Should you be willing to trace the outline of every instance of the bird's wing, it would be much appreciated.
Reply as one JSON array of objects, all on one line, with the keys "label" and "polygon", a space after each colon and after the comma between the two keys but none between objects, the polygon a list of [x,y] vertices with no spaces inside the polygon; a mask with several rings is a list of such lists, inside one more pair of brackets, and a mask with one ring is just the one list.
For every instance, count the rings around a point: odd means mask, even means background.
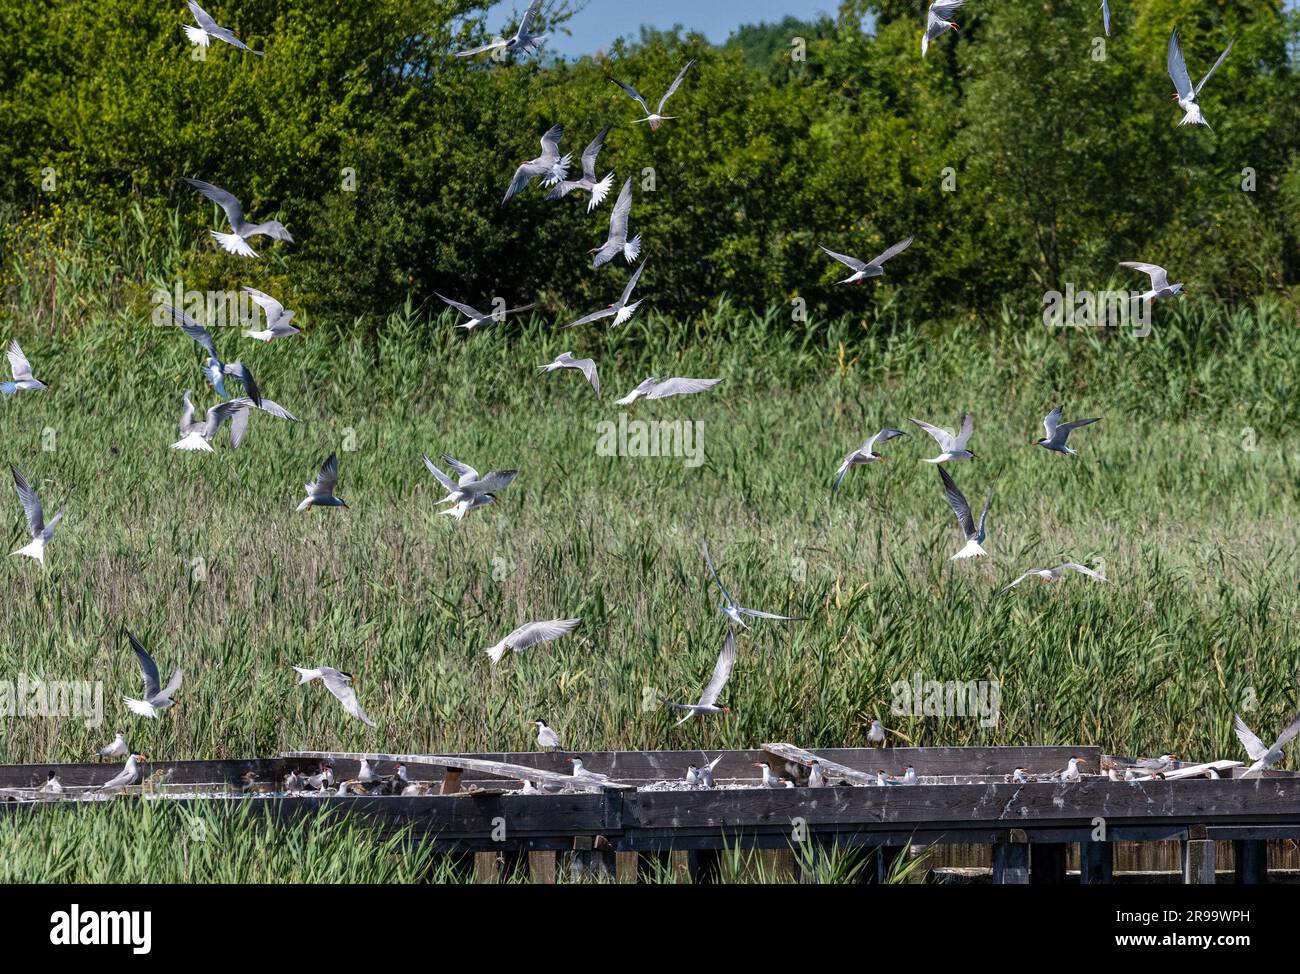
[{"label": "bird's wing", "polygon": [[858,258],[839,253],[831,250],[819,244],[819,248],[828,255],[849,267],[856,272],[866,269],[867,264]]},{"label": "bird's wing", "polygon": [[1195,87],[1195,94],[1199,95],[1202,88],[1223,62],[1235,44],[1235,37],[1224,50],[1211,68]]},{"label": "bird's wing", "polygon": [[[245,397],[238,397],[217,404],[209,408],[206,414],[206,437],[211,438],[215,436],[223,422],[232,418],[232,446],[237,446],[242,437],[247,421],[248,407],[252,406],[252,400]],[[235,424],[232,417],[237,417],[242,414],[243,419],[239,431],[235,431]]]},{"label": "bird's wing", "polygon": [[610,215],[610,237],[616,239],[626,238],[628,222],[632,203],[632,179],[628,177],[620,191]]},{"label": "bird's wing", "polygon": [[168,699],[179,690],[182,684],[183,676],[183,671],[179,666],[174,672],[168,683],[161,692],[161,696]]},{"label": "bird's wing", "polygon": [[507,202],[525,188],[528,184],[539,172],[538,168],[531,162],[525,162],[518,167],[514,175],[511,183],[502,201],[503,203]]},{"label": "bird's wing", "polygon": [[1100,417],[1095,417],[1076,420],[1061,424],[1060,429],[1067,433],[1075,429],[1089,425],[1099,421]]},{"label": "bird's wing", "polygon": [[592,359],[577,359],[567,364],[569,367],[579,368],[598,396],[600,392],[600,382],[596,362]]},{"label": "bird's wing", "polygon": [[492,471],[481,478],[461,485],[478,493],[491,493],[508,487],[517,476],[518,470],[507,470],[503,471]]},{"label": "bird's wing", "polygon": [[1167,50],[1167,69],[1180,98],[1184,100],[1194,95],[1194,89],[1187,70],[1184,57],[1178,37],[1176,29],[1171,32]]},{"label": "bird's wing", "polygon": [[1076,563],[1065,563],[1058,567],[1058,571],[1065,569],[1072,570],[1085,575],[1089,577],[1103,581],[1107,580],[1102,574],[1091,569],[1086,566]]},{"label": "bird's wing", "polygon": [[147,701],[152,699],[157,695],[160,688],[158,669],[154,660],[134,635],[128,629],[127,634],[131,646],[135,653],[143,675],[144,685],[143,699]]},{"label": "bird's wing", "polygon": [[678,377],[673,377],[656,384],[654,388],[645,394],[647,399],[660,399],[676,395],[693,394],[702,392],[720,383],[723,379],[701,379]]},{"label": "bird's wing", "polygon": [[556,123],[541,136],[540,143],[543,150],[543,158],[550,159],[558,158],[560,154],[559,142],[563,135],[564,128],[562,124]]},{"label": "bird's wing", "polygon": [[906,435],[906,432],[891,428],[887,428],[879,431],[870,438],[863,446],[864,451],[869,454],[874,453],[874,448],[877,443],[883,443],[893,438]]},{"label": "bird's wing", "polygon": [[231,193],[204,181],[189,178],[185,178],[186,182],[220,207],[225,214],[233,230],[243,222],[244,215],[241,204]]},{"label": "bird's wing", "polygon": [[1297,714],[1289,726],[1282,731],[1273,747],[1273,750],[1280,750],[1285,746],[1300,733],[1300,714]]},{"label": "bird's wing", "polygon": [[931,5],[929,9],[941,17],[947,17],[953,14],[964,4],[965,0],[936,0]]},{"label": "bird's wing", "polygon": [[449,491],[455,491],[458,485],[440,469],[436,466],[428,456],[424,455],[423,460],[426,467],[435,478],[443,487]]},{"label": "bird's wing", "polygon": [[634,289],[648,262],[641,262],[637,267],[622,293],[620,300],[620,306],[625,306],[628,302]]},{"label": "bird's wing", "polygon": [[1028,578],[1037,574],[1041,569],[1032,569],[1024,573],[998,591],[996,594],[1000,595],[1009,590],[1015,587]]},{"label": "bird's wing", "polygon": [[541,6],[542,0],[533,0],[525,12],[518,28],[515,36],[523,36],[528,34],[532,23],[539,11]]},{"label": "bird's wing", "polygon": [[734,631],[729,630],[723,647],[717,659],[713,673],[708,683],[702,691],[698,705],[709,706],[715,705],[717,700],[729,679],[734,664],[736,653],[736,641]]},{"label": "bird's wing", "polygon": [[260,410],[278,418],[287,419],[294,422],[299,422],[298,418],[291,413],[284,407],[272,400],[263,398],[260,403],[252,403]]},{"label": "bird's wing", "polygon": [[460,461],[448,454],[442,453],[442,458],[460,477],[460,482],[462,485],[479,479],[480,475],[477,469]]},{"label": "bird's wing", "polygon": [[968,539],[973,538],[976,533],[974,522],[969,506],[965,498],[943,466],[937,466],[944,487],[947,500],[957,518],[960,528]]},{"label": "bird's wing", "polygon": [[685,76],[691,67],[696,63],[697,59],[693,58],[683,67],[673,82],[661,98],[656,109],[656,113],[661,113],[667,100],[677,91]]},{"label": "bird's wing", "polygon": [[994,488],[990,487],[978,526],[977,539],[982,542],[985,536],[985,527],[988,514],[994,494]]},{"label": "bird's wing", "polygon": [[371,727],[376,726],[375,722],[366,714],[359,702],[355,691],[351,685],[336,674],[327,673],[322,681],[330,692],[339,700],[347,713]]},{"label": "bird's wing", "polygon": [[1268,754],[1268,749],[1258,737],[1252,732],[1239,715],[1234,715],[1234,730],[1249,756],[1254,761],[1260,760]]},{"label": "bird's wing", "polygon": [[966,449],[967,444],[973,432],[973,416],[968,413],[964,415],[959,432],[952,443],[956,450],[961,450]]},{"label": "bird's wing", "polygon": [[493,41],[475,48],[455,52],[455,57],[469,57],[489,51],[504,47],[507,42],[503,39]]},{"label": "bird's wing", "polygon": [[591,323],[605,318],[614,316],[617,313],[615,308],[605,308],[587,315],[572,323],[563,327],[569,328]]},{"label": "bird's wing", "polygon": [[774,613],[738,606],[737,611],[742,614],[750,617],[786,621],[803,621],[802,617],[792,617]]},{"label": "bird's wing", "polygon": [[723,595],[728,604],[734,604],[734,600],[721,581],[712,561],[706,541],[702,547],[707,566],[713,578]]},{"label": "bird's wing", "polygon": [[527,648],[538,643],[556,639],[573,631],[581,622],[580,618],[573,619],[558,619],[528,623],[518,628],[507,637],[506,642],[516,650]]},{"label": "bird's wing", "polygon": [[187,4],[191,12],[199,26],[210,32],[216,30],[218,26],[210,15],[193,0],[187,0]]},{"label": "bird's wing", "polygon": [[947,452],[951,451],[954,445],[954,436],[949,432],[922,421],[914,419],[909,420],[934,438],[943,452]]},{"label": "bird's wing", "polygon": [[435,291],[434,293],[440,300],[471,318],[477,319],[485,317],[481,312],[469,305],[449,298]]},{"label": "bird's wing", "polygon": [[913,241],[913,237],[909,237],[895,244],[882,253],[871,261],[869,265],[881,265],[886,261],[907,249]]},{"label": "bird's wing", "polygon": [[[245,406],[233,411],[230,417],[231,421],[231,447],[236,450],[240,445],[247,431],[251,410]],[[220,419],[215,426],[211,428],[211,434],[215,434],[220,425]],[[211,427],[213,417],[211,410],[210,409],[208,422]],[[244,399],[243,401],[251,405],[251,400]]]},{"label": "bird's wing", "polygon": [[224,365],[223,370],[224,374],[231,376],[239,381],[255,405],[261,406],[261,395],[250,369],[240,361],[235,362]]},{"label": "bird's wing", "polygon": [[11,340],[7,350],[7,356],[11,367],[13,378],[20,381],[33,378],[31,365],[16,340]]},{"label": "bird's wing", "polygon": [[596,164],[598,155],[603,147],[606,136],[612,125],[606,124],[589,144],[584,151],[581,158],[584,176],[594,182],[596,178]]},{"label": "bird's wing", "polygon": [[312,495],[331,494],[335,486],[338,475],[338,463],[336,454],[332,453],[321,467],[315,482],[307,486],[307,492]]},{"label": "bird's wing", "polygon": [[198,343],[214,358],[218,358],[214,341],[209,331],[189,315],[170,305],[163,306],[180,325],[184,333]]},{"label": "bird's wing", "polygon": [[278,318],[286,309],[281,302],[259,290],[246,286],[241,289],[259,306],[265,311],[269,324],[270,320]]},{"label": "bird's wing", "polygon": [[1101,0],[1101,9],[1103,16],[1104,29],[1106,36],[1110,36],[1110,13],[1107,0]]},{"label": "bird's wing", "polygon": [[1062,416],[1062,406],[1058,405],[1046,416],[1043,423],[1045,432],[1046,439],[1052,440],[1060,424]]},{"label": "bird's wing", "polygon": [[609,79],[640,104],[648,116],[651,113],[647,103],[641,95],[635,88],[616,79]]},{"label": "bird's wing", "polygon": [[17,467],[11,464],[11,471],[18,496],[24,509],[29,531],[33,538],[40,537],[45,527],[42,505],[38,495],[30,485],[25,476]]},{"label": "bird's wing", "polygon": [[1159,290],[1167,287],[1168,283],[1167,271],[1158,265],[1142,262],[1121,262],[1118,266],[1138,270],[1150,277],[1153,288]]}]

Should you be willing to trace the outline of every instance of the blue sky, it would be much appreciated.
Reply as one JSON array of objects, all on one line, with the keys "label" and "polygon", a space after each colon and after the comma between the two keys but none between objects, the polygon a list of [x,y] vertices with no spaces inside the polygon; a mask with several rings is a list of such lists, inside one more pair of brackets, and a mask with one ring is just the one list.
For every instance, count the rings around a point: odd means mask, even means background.
[{"label": "blue sky", "polygon": [[[642,24],[662,28],[679,24],[704,33],[712,42],[724,41],[733,29],[743,24],[778,21],[787,15],[810,17],[823,13],[833,15],[838,8],[838,0],[649,0],[639,3],[622,0],[588,0],[586,7],[566,25],[572,36],[554,34],[546,44],[546,51],[568,57],[590,53],[607,46],[618,36],[636,36]],[[491,8],[488,25],[491,30],[500,31],[511,18],[511,11],[522,12],[528,0],[501,0]]]}]

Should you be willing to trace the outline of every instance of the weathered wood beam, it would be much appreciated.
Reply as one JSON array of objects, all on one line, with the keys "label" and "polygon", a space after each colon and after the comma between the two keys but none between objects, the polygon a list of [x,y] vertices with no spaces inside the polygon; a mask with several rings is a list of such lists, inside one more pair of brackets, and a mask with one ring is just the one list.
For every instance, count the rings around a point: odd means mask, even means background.
[{"label": "weathered wood beam", "polygon": [[[833,778],[841,778],[854,784],[863,785],[876,785],[876,774],[857,770],[829,759],[823,758],[818,754],[786,743],[769,743],[762,745],[763,752],[779,761],[787,761],[795,763],[805,768],[810,768],[813,761],[817,760],[821,765],[824,773]],[[774,770],[779,769],[779,764],[773,764]]]},{"label": "weathered wood beam", "polygon": [[587,791],[616,790],[634,790],[636,785],[556,773],[526,766],[453,755],[423,755],[350,752],[301,751],[282,753],[283,758],[303,759],[361,761],[414,764],[422,764],[487,774],[498,778],[526,780],[539,785],[559,786]]}]

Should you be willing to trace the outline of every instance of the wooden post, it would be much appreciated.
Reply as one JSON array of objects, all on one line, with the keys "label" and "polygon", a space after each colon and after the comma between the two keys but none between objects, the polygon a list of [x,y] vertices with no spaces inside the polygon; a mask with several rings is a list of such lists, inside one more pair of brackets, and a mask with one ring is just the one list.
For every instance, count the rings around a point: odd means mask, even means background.
[{"label": "wooden post", "polygon": [[462,774],[460,769],[448,768],[444,770],[444,774],[439,793],[443,795],[449,795],[459,793]]},{"label": "wooden post", "polygon": [[1089,841],[1080,843],[1080,884],[1109,884],[1113,882],[1113,846],[1110,842]]},{"label": "wooden post", "polygon": [[533,884],[540,885],[552,885],[556,883],[556,854],[552,851],[529,852],[530,877]]},{"label": "wooden post", "polygon": [[1031,848],[1031,861],[1030,882],[1034,884],[1048,884],[1059,885],[1065,882],[1068,845],[1067,843],[1034,843]]},{"label": "wooden post", "polygon": [[1267,857],[1267,843],[1262,840],[1235,840],[1234,844],[1235,874],[1236,883],[1254,885],[1268,882]]},{"label": "wooden post", "polygon": [[1216,882],[1215,870],[1216,862],[1214,841],[1208,838],[1205,826],[1190,826],[1188,830],[1188,838],[1183,841],[1182,852],[1183,880],[1186,885],[1210,885]]},{"label": "wooden post", "polygon": [[719,850],[709,849],[691,850],[688,854],[688,873],[692,883],[701,884],[714,884],[719,881],[721,869],[721,859]]},{"label": "wooden post", "polygon": [[1025,833],[1018,829],[1012,829],[1005,840],[995,843],[992,850],[993,884],[1029,884],[1030,849]]}]

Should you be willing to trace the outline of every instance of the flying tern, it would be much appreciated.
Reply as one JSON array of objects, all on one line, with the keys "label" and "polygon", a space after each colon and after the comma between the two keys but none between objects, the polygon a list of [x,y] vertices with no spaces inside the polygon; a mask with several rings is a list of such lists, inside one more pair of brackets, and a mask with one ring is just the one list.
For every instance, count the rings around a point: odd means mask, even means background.
[{"label": "flying tern", "polygon": [[311,668],[292,666],[299,676],[298,686],[319,679],[330,693],[338,700],[349,715],[374,728],[377,724],[368,716],[359,703],[353,684],[354,680],[352,675],[329,666]]},{"label": "flying tern", "polygon": [[648,263],[644,262],[637,266],[629,281],[618,300],[604,309],[592,313],[564,327],[568,328],[580,326],[610,317],[614,318],[611,328],[622,325],[630,319],[644,299],[629,303],[630,296]]},{"label": "flying tern", "polygon": [[557,639],[572,632],[581,622],[581,618],[574,618],[532,622],[522,625],[491,647],[484,651],[494,665],[499,662],[508,650],[518,652],[542,642]]},{"label": "flying tern", "polygon": [[1176,29],[1174,28],[1169,39],[1167,53],[1167,71],[1176,88],[1173,97],[1185,113],[1179,125],[1198,124],[1209,126],[1203,115],[1199,100],[1201,89],[1223,62],[1235,44],[1235,37],[1231,40],[1206,75],[1194,87],[1188,72]]},{"label": "flying tern", "polygon": [[180,326],[183,332],[200,346],[208,354],[202,372],[214,390],[224,399],[230,398],[225,390],[224,377],[229,376],[240,382],[248,397],[256,404],[261,405],[261,394],[250,370],[239,360],[228,364],[222,361],[217,351],[214,339],[209,330],[189,315],[170,305],[162,305]]},{"label": "flying tern", "polygon": [[741,606],[734,599],[722,583],[711,559],[707,543],[704,543],[702,547],[707,566],[725,601],[720,607],[720,611],[733,623],[746,629],[750,627],[744,622],[744,617],[758,618],[785,621],[804,621],[802,617],[791,617],[757,610]]},{"label": "flying tern", "polygon": [[494,40],[487,44],[467,50],[455,52],[457,57],[468,57],[491,51],[501,50],[503,53],[517,51],[529,52],[539,50],[540,42],[547,37],[547,33],[531,33],[532,26],[541,8],[542,0],[532,0],[512,37]]},{"label": "flying tern", "polygon": [[677,118],[674,116],[664,116],[662,112],[666,102],[678,89],[689,69],[696,63],[697,59],[693,58],[683,67],[657,105],[656,109],[652,112],[643,96],[632,86],[615,79],[610,80],[636,101],[646,113],[646,117],[635,120],[639,122],[648,122],[652,130],[657,130],[664,121]]},{"label": "flying tern", "polygon": [[1100,10],[1103,16],[1103,22],[1105,34],[1106,36],[1110,36],[1110,13],[1107,0],[1101,0]]},{"label": "flying tern", "polygon": [[539,746],[545,749],[556,750],[562,747],[559,737],[555,730],[549,726],[545,720],[539,719],[532,722],[537,729],[537,742]]},{"label": "flying tern", "polygon": [[1169,284],[1168,273],[1164,268],[1154,264],[1142,262],[1121,262],[1119,266],[1137,270],[1147,275],[1151,281],[1151,288],[1137,297],[1137,302],[1147,302],[1152,303],[1158,300],[1182,296],[1187,293],[1183,283]]},{"label": "flying tern", "polygon": [[333,494],[338,476],[338,463],[336,454],[332,453],[321,466],[315,480],[305,485],[306,498],[296,508],[297,513],[314,507],[348,507],[347,503]]},{"label": "flying tern", "polygon": [[183,674],[182,669],[177,667],[165,688],[160,688],[160,678],[156,663],[136,637],[128,630],[126,634],[137,659],[143,678],[143,694],[141,699],[133,699],[123,695],[123,700],[132,712],[144,717],[156,718],[160,712],[174,705],[173,695],[181,688]]},{"label": "flying tern", "polygon": [[577,369],[581,371],[595,392],[599,397],[600,391],[600,382],[596,362],[592,359],[576,359],[571,352],[567,351],[557,356],[553,362],[539,367],[538,375],[566,368]]},{"label": "flying tern", "polygon": [[1067,445],[1067,439],[1072,431],[1099,421],[1100,417],[1089,418],[1062,423],[1062,408],[1059,404],[1045,417],[1043,425],[1046,435],[1033,441],[1033,444],[1052,451],[1077,456],[1077,451]]},{"label": "flying tern", "polygon": [[1037,577],[1044,583],[1059,582],[1068,571],[1074,571],[1085,575],[1098,581],[1105,582],[1109,581],[1102,574],[1085,566],[1072,562],[1062,564],[1054,568],[1038,568],[1027,571],[998,591],[995,595],[1000,595],[1017,586],[1028,578]]},{"label": "flying tern", "polygon": [[250,238],[261,235],[277,240],[293,243],[293,238],[283,224],[275,220],[254,224],[247,222],[240,201],[231,193],[207,182],[186,177],[186,182],[216,204],[223,210],[232,232],[224,233],[214,230],[208,231],[224,251],[236,255],[251,258],[259,256],[246,241]]},{"label": "flying tern", "polygon": [[632,181],[630,176],[623,185],[611,212],[607,240],[600,246],[589,250],[588,254],[594,254],[592,266],[597,268],[608,262],[621,253],[628,264],[635,264],[639,258],[641,247],[641,234],[628,240],[628,224],[632,202]]},{"label": "flying tern", "polygon": [[978,456],[967,448],[967,444],[973,432],[973,417],[968,412],[963,418],[959,432],[955,435],[947,430],[913,418],[912,422],[936,440],[941,451],[937,457],[925,459],[922,461],[937,464],[978,459]]},{"label": "flying tern", "polygon": [[13,380],[0,382],[0,392],[7,396],[11,396],[21,391],[35,391],[46,390],[49,386],[34,377],[30,363],[16,340],[11,340],[7,349],[7,357],[9,361]]},{"label": "flying tern", "polygon": [[991,486],[977,528],[969,505],[951,477],[943,467],[938,467],[946,498],[956,517],[960,528],[966,539],[966,545],[949,560],[955,560],[986,555],[982,545],[986,537],[986,521],[994,491]]},{"label": "flying tern", "polygon": [[263,56],[265,52],[252,50],[229,29],[218,25],[212,17],[193,0],[187,0],[187,4],[198,26],[183,25],[183,30],[192,45],[204,48],[208,47],[212,38],[258,56]]},{"label": "flying tern", "polygon": [[706,379],[675,377],[661,380],[653,375],[644,380],[627,395],[615,401],[617,405],[630,405],[640,399],[661,399],[678,395],[695,394],[703,392],[721,383],[722,378]]},{"label": "flying tern", "polygon": [[19,499],[24,511],[27,523],[28,531],[32,539],[29,543],[10,553],[14,555],[21,555],[33,558],[43,564],[45,548],[54,535],[56,527],[66,511],[66,499],[54,516],[46,523],[41,500],[24,475],[17,467],[11,464],[11,472]]},{"label": "flying tern", "polygon": [[290,323],[297,312],[286,309],[281,302],[259,290],[246,286],[241,289],[263,310],[266,320],[266,327],[262,329],[247,329],[242,332],[244,337],[266,342],[302,333],[300,329]]},{"label": "flying tern", "polygon": [[253,406],[253,401],[245,396],[219,402],[208,409],[203,421],[196,420],[196,410],[190,398],[191,390],[187,389],[183,395],[183,412],[178,424],[180,439],[172,444],[170,448],[188,451],[214,452],[212,442],[222,424],[242,409]]},{"label": "flying tern", "polygon": [[946,19],[951,16],[964,4],[965,0],[935,0],[929,7],[927,11],[927,20],[921,41],[921,50],[924,58],[931,42],[942,36],[949,30],[959,31],[958,25]]},{"label": "flying tern", "polygon": [[517,470],[493,471],[481,476],[476,469],[444,453],[443,458],[459,476],[459,481],[454,481],[425,454],[423,458],[426,468],[449,493],[436,503],[450,503],[454,506],[441,511],[460,521],[470,511],[495,501],[497,492],[509,486],[517,476]]},{"label": "flying tern", "polygon": [[582,168],[582,176],[576,180],[562,180],[554,185],[547,197],[548,201],[558,199],[575,190],[583,190],[590,194],[587,210],[589,214],[604,201],[610,190],[614,176],[612,171],[598,181],[596,177],[596,161],[611,126],[606,124],[585,149],[581,158]]},{"label": "flying tern", "polygon": [[730,677],[736,654],[736,643],[734,630],[729,629],[724,645],[717,659],[713,674],[694,705],[672,702],[661,697],[660,702],[668,707],[684,711],[685,715],[674,725],[679,726],[693,717],[708,714],[730,714],[730,708],[718,705],[717,701]]},{"label": "flying tern", "polygon": [[525,188],[536,177],[543,176],[543,186],[550,187],[566,179],[572,155],[560,155],[559,143],[564,131],[563,124],[555,124],[541,136],[542,154],[535,158],[521,162],[502,201],[503,205]]},{"label": "flying tern", "polygon": [[893,438],[908,435],[902,431],[890,428],[881,430],[868,439],[858,448],[846,456],[837,470],[833,486],[833,491],[837,489],[850,468],[854,466],[867,464],[888,458],[875,452],[875,448],[878,443],[882,444]]},{"label": "flying tern", "polygon": [[1253,762],[1242,777],[1259,776],[1260,772],[1268,769],[1282,760],[1284,756],[1284,749],[1300,732],[1300,713],[1290,723],[1282,732],[1271,747],[1265,747],[1261,739],[1256,736],[1239,716],[1234,715],[1234,730]]},{"label": "flying tern", "polygon": [[854,272],[848,277],[836,283],[842,284],[862,284],[865,280],[884,275],[883,263],[901,253],[911,245],[913,238],[909,237],[895,244],[869,262],[865,262],[855,257],[835,252],[824,246],[818,245],[823,252],[850,268]]},{"label": "flying tern", "polygon": [[537,306],[535,302],[517,307],[484,313],[465,303],[457,301],[434,292],[440,300],[464,314],[468,320],[459,322],[456,327],[472,331],[501,322],[509,315],[533,309]]}]

